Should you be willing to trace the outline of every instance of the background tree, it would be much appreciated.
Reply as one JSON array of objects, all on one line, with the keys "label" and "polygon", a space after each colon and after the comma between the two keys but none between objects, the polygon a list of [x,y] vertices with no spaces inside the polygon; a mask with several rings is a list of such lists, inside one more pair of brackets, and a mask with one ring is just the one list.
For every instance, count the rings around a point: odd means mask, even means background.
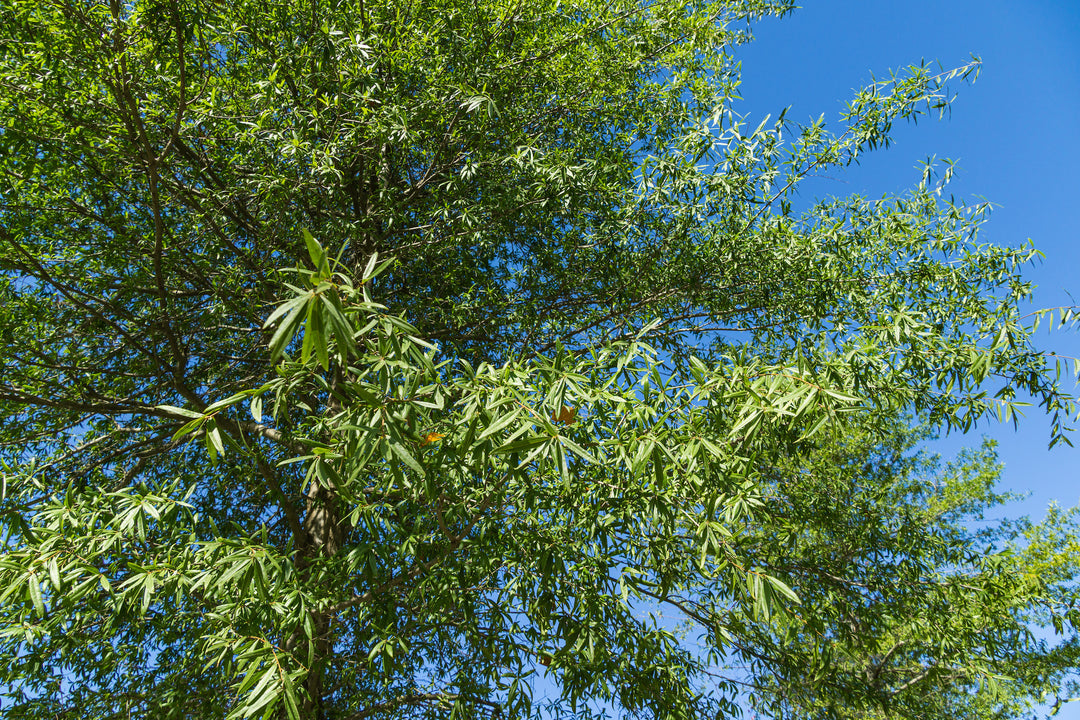
[{"label": "background tree", "polygon": [[[1077,636],[1061,637],[1063,616],[1076,620],[1076,512],[1053,508],[1043,523],[1001,517],[1014,497],[994,491],[1001,471],[991,441],[942,467],[938,458],[914,451],[927,434],[894,419],[882,424],[879,418],[872,427],[848,423],[837,437],[819,437],[813,450],[788,459],[767,471],[763,518],[741,537],[742,554],[756,559],[767,573],[780,577],[798,592],[803,605],[777,623],[764,623],[734,643],[733,657],[753,676],[751,701],[769,713],[785,717],[837,714],[848,717],[1031,717],[1040,702],[1055,710],[1076,693]],[[695,607],[726,603],[727,598],[700,596],[684,600]]]},{"label": "background tree", "polygon": [[[710,664],[636,611],[679,594],[728,599],[739,612],[704,615],[715,652],[761,641],[796,594],[733,535],[772,520],[769,468],[799,462],[820,433],[859,413],[914,412],[941,426],[967,428],[990,411],[1010,419],[1017,391],[1033,395],[1053,416],[1056,441],[1072,409],[1017,311],[1029,292],[1018,271],[1036,252],[977,243],[986,208],[943,201],[932,175],[903,198],[830,200],[796,215],[790,203],[801,179],[887,143],[892,122],[947,108],[948,82],[974,74],[978,63],[940,73],[921,66],[858,93],[839,132],[778,122],[747,129],[731,108],[739,77],[730,51],[748,38],[745,21],[790,9],[782,2],[175,3],[12,2],[1,11],[0,256],[0,441],[5,465],[3,589],[5,683],[19,689],[11,717],[359,717],[529,715],[536,670],[546,668],[562,694],[550,711],[589,715],[593,700],[671,718],[733,712],[734,686],[725,678],[701,688]],[[839,696],[856,709],[881,700],[880,687],[845,685]],[[1020,607],[1036,598],[1027,585],[1010,595]],[[795,656],[764,653],[778,670]]]}]

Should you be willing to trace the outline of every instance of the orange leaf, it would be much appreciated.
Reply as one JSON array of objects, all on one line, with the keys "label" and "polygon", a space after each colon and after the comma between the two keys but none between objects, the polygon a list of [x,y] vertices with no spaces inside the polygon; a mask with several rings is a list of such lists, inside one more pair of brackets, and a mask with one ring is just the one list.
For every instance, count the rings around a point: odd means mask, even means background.
[{"label": "orange leaf", "polygon": [[561,406],[559,413],[552,413],[552,421],[565,425],[569,425],[575,422],[576,416],[576,409],[565,406]]},{"label": "orange leaf", "polygon": [[424,445],[436,443],[440,440],[446,436],[442,433],[434,432],[430,432],[423,435],[421,444]]}]

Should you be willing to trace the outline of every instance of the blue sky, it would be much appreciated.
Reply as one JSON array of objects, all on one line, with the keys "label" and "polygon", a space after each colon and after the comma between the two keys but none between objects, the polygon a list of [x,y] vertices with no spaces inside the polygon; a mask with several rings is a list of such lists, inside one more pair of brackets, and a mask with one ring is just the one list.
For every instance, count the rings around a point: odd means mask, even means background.
[{"label": "blue sky", "polygon": [[[870,197],[902,192],[919,181],[918,163],[931,156],[957,160],[957,172],[949,190],[958,197],[990,200],[996,207],[981,240],[1016,246],[1030,238],[1046,257],[1026,274],[1038,285],[1032,308],[1080,303],[1080,235],[1075,221],[1080,195],[1080,0],[1032,0],[1022,3],[995,0],[805,0],[805,7],[783,20],[767,20],[755,25],[756,40],[738,53],[744,68],[741,110],[755,118],[790,107],[788,118],[803,122],[822,115],[838,128],[840,113],[857,88],[924,59],[952,68],[967,63],[974,53],[984,62],[977,82],[959,86],[951,115],[942,120],[922,118],[917,126],[899,126],[894,146],[865,157],[858,168],[814,182],[805,196],[862,194]],[[1080,500],[1080,438],[1075,438],[1076,448],[1060,445],[1048,452],[1049,424],[1033,407],[1017,432],[1010,426],[987,422],[966,437],[950,437],[938,443],[943,454],[964,445],[977,445],[983,433],[997,439],[1005,467],[1004,486],[1031,494],[1016,512],[1038,518],[1052,499],[1070,507]],[[1040,332],[1040,346],[1065,355],[1080,356],[1080,331]]]},{"label": "blue sky", "polygon": [[[756,118],[790,107],[788,118],[804,122],[823,114],[833,127],[839,126],[839,113],[858,87],[922,60],[937,61],[948,69],[967,63],[973,53],[984,61],[979,79],[973,85],[961,85],[950,116],[943,121],[923,119],[915,126],[899,127],[893,147],[865,157],[858,168],[814,182],[806,192],[807,202],[823,195],[860,194],[871,197],[901,192],[919,182],[918,163],[932,156],[957,160],[957,173],[949,189],[959,198],[989,200],[997,206],[981,240],[1014,246],[1030,239],[1046,256],[1026,274],[1037,286],[1032,308],[1080,304],[1080,239],[1076,219],[1080,191],[1080,0],[804,0],[806,6],[783,20],[767,20],[755,25],[756,40],[738,53],[744,68],[740,111]],[[977,445],[984,434],[996,439],[1005,468],[1002,487],[1030,494],[1008,513],[1041,518],[1052,500],[1069,507],[1080,502],[1080,432],[1073,448],[1062,444],[1048,451],[1049,423],[1032,407],[1016,432],[1011,425],[985,423],[968,436],[951,436],[932,447],[948,457],[963,445]],[[1080,330],[1040,332],[1040,347],[1080,358]],[[1080,701],[1064,705],[1057,719],[1080,720]]]}]

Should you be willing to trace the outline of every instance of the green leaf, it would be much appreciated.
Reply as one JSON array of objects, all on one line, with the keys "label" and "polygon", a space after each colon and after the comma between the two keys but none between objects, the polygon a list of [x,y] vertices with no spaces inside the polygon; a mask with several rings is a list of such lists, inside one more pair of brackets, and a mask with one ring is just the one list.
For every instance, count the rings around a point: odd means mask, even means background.
[{"label": "green leaf", "polygon": [[592,463],[600,463],[593,455],[569,438],[565,436],[559,436],[559,442],[569,449],[576,455]]},{"label": "green leaf", "polygon": [[797,604],[802,605],[801,601],[795,592],[786,584],[778,578],[771,576],[765,576],[766,582],[777,592],[791,602]]},{"label": "green leaf", "polygon": [[205,414],[183,408],[169,405],[157,405],[156,409],[165,411],[173,415],[200,420],[204,418]]},{"label": "green leaf", "polygon": [[500,415],[496,416],[494,420],[487,425],[476,439],[476,442],[480,442],[504,429],[517,420],[520,416],[520,411],[514,410],[505,411]]},{"label": "green leaf", "polygon": [[302,234],[310,256],[313,265],[321,277],[326,278],[330,275],[326,252],[322,246],[307,229],[303,229]]},{"label": "green leaf", "polygon": [[55,556],[50,558],[49,559],[47,565],[50,579],[53,589],[59,594],[62,590],[61,578],[59,570],[59,565]]},{"label": "green leaf", "polygon": [[544,435],[535,435],[511,441],[493,450],[493,454],[510,454],[537,447],[545,444],[551,441],[550,436]]},{"label": "green leaf", "polygon": [[36,574],[30,573],[27,579],[27,595],[39,616],[44,617],[46,612],[39,583]]},{"label": "green leaf", "polygon": [[314,298],[313,294],[307,294],[290,301],[289,305],[288,314],[280,324],[269,342],[269,347],[272,361],[276,362],[284,353],[285,349],[290,343],[303,322],[307,312],[307,308]]},{"label": "green leaf", "polygon": [[222,400],[214,402],[205,408],[202,415],[209,415],[216,412],[233,405],[245,398],[251,396],[252,391],[242,391]]},{"label": "green leaf", "polygon": [[423,477],[425,473],[424,469],[408,451],[403,444],[399,441],[392,439],[389,442],[389,446],[392,452],[410,468],[418,474]]},{"label": "green leaf", "polygon": [[222,437],[215,421],[211,419],[207,422],[205,430],[205,442],[211,461],[215,463],[219,455],[224,455],[224,445]]}]

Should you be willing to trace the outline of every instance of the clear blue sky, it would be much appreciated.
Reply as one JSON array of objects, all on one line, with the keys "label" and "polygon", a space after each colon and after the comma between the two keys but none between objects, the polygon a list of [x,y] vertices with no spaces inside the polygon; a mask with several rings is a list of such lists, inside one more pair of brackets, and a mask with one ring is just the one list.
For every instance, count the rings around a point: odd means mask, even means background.
[{"label": "clear blue sky", "polygon": [[[1080,200],[1080,0],[804,0],[806,6],[783,20],[766,20],[755,25],[756,40],[739,53],[743,66],[742,111],[757,117],[789,107],[788,118],[803,121],[820,116],[839,128],[839,114],[857,87],[926,58],[949,68],[967,63],[973,53],[984,61],[980,77],[973,85],[959,85],[951,116],[942,121],[924,118],[916,126],[899,127],[894,146],[865,157],[859,167],[812,184],[807,196],[861,194],[873,197],[902,191],[919,181],[917,163],[932,155],[956,160],[958,170],[950,189],[958,197],[989,200],[997,206],[981,239],[1014,246],[1030,238],[1046,257],[1026,274],[1038,285],[1032,307],[1065,305],[1080,304],[1080,236],[1076,221]],[[1061,445],[1048,452],[1049,425],[1033,407],[1019,429],[987,422],[971,435],[941,442],[943,453],[965,444],[976,445],[983,433],[997,439],[1005,469],[1004,486],[1032,494],[1020,510],[1037,518],[1052,499],[1070,507],[1080,501],[1080,437],[1075,437],[1076,449]],[[1065,355],[1080,356],[1080,330],[1039,334],[1041,346]]]},{"label": "clear blue sky", "polygon": [[[1011,246],[1031,239],[1046,257],[1026,274],[1038,286],[1032,307],[1080,304],[1080,233],[1077,228],[1077,211],[1080,206],[1080,0],[804,0],[805,7],[783,20],[767,20],[755,25],[756,40],[740,52],[743,68],[741,112],[757,117],[790,107],[788,118],[803,121],[823,115],[836,128],[841,110],[856,88],[923,59],[938,61],[948,69],[966,63],[974,53],[984,61],[980,77],[972,86],[961,85],[950,117],[943,121],[922,119],[917,126],[900,127],[893,147],[870,156],[850,172],[814,182],[806,196],[860,194],[873,197],[902,191],[919,181],[918,162],[932,156],[957,160],[958,173],[949,189],[958,197],[989,200],[997,207],[981,239]],[[1033,407],[1017,432],[1009,425],[985,423],[971,435],[944,439],[933,448],[949,456],[961,445],[977,445],[984,434],[997,439],[1004,468],[1003,487],[1031,494],[1010,513],[1041,518],[1051,500],[1070,507],[1080,502],[1080,433],[1073,439],[1078,448],[1060,445],[1048,451],[1049,425]],[[1041,347],[1080,358],[1080,330],[1039,334]],[[1079,702],[1064,706],[1057,719],[1080,720]]]}]

